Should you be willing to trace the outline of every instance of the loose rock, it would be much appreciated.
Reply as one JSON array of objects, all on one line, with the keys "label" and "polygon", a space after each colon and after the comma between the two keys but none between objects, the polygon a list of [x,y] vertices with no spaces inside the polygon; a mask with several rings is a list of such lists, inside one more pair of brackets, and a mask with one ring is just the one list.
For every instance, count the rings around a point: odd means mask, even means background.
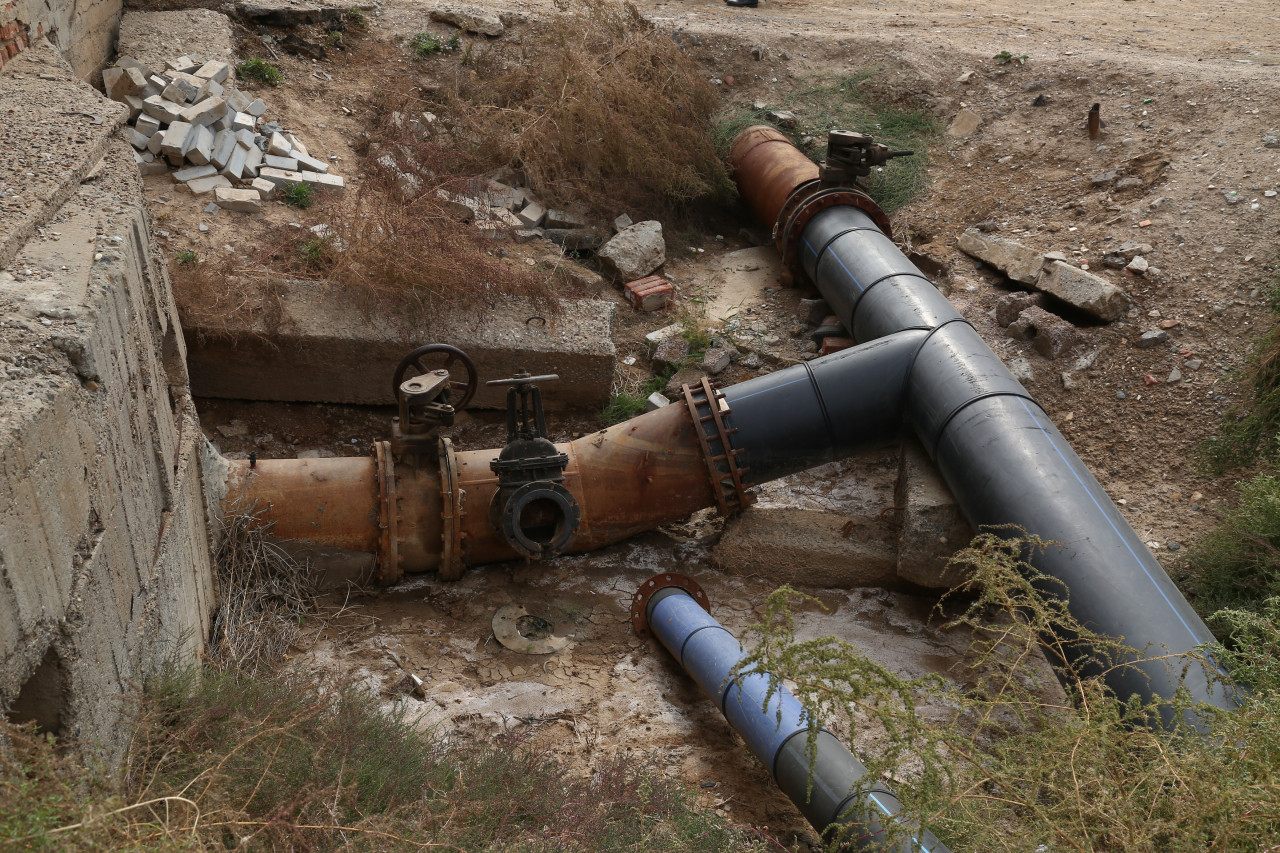
[{"label": "loose rock", "polygon": [[452,24],[465,31],[494,37],[501,35],[505,28],[498,16],[475,6],[465,5],[443,5],[430,11],[431,20]]},{"label": "loose rock", "polygon": [[650,220],[632,226],[620,232],[601,247],[596,255],[606,270],[625,281],[640,279],[652,273],[666,261],[665,247],[661,222]]},{"label": "loose rock", "polygon": [[1036,284],[1037,289],[1056,297],[1107,322],[1115,321],[1126,312],[1130,303],[1129,297],[1122,289],[1100,277],[1061,261],[1055,261],[1047,265]]}]

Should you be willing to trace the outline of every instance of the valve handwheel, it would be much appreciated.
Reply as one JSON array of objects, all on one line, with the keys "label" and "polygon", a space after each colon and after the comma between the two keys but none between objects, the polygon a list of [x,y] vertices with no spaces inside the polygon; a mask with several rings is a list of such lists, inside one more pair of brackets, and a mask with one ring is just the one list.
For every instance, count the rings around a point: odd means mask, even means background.
[{"label": "valve handwheel", "polygon": [[[455,392],[461,391],[461,399],[452,405],[455,410],[460,411],[470,402],[478,387],[478,373],[472,360],[462,349],[446,344],[428,344],[415,349],[403,358],[396,369],[393,379],[393,392],[398,403],[401,396],[401,385],[410,367],[417,367],[420,375],[442,368],[452,373],[453,366],[460,362],[466,373],[466,382],[450,379],[449,388]],[[423,359],[435,354],[444,354],[443,364],[435,367],[429,367]]]}]

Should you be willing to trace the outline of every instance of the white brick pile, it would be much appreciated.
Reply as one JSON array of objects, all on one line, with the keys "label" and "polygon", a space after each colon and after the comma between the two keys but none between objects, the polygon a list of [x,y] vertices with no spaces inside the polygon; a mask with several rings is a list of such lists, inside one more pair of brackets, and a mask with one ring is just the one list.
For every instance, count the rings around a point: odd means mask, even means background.
[{"label": "white brick pile", "polygon": [[218,60],[201,63],[192,55],[168,60],[164,72],[154,72],[126,55],[102,73],[107,96],[130,107],[130,125],[125,134],[135,150],[135,159],[143,175],[169,172],[195,194],[212,193],[219,208],[253,213],[283,185],[306,183],[339,191],[344,190],[344,178],[330,172],[329,162],[312,156],[298,137],[263,119],[269,109],[264,102],[235,88],[232,65]]}]

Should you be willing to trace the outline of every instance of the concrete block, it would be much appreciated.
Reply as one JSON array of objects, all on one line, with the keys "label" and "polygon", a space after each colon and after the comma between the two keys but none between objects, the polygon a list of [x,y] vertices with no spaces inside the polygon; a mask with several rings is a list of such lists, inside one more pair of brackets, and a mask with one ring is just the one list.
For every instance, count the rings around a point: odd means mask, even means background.
[{"label": "concrete block", "polygon": [[645,278],[630,282],[624,286],[624,295],[627,300],[636,310],[647,312],[654,311],[666,306],[674,296],[674,290],[671,284],[664,278],[657,276],[649,276]]},{"label": "concrete block", "polygon": [[[638,223],[614,236],[597,253],[597,259],[601,261],[603,268],[624,281],[635,280],[651,274],[663,264],[666,259],[661,223],[654,219]],[[552,218],[549,211],[548,222]]]},{"label": "concrete block", "polygon": [[214,60],[209,60],[193,72],[195,76],[203,78],[221,84],[227,79],[231,71],[231,66],[225,62]]},{"label": "concrete block", "polygon": [[[266,326],[252,318],[237,320],[229,335],[211,335],[194,320],[183,327],[190,345],[188,361],[194,395],[217,397],[384,405],[393,401],[387,379],[406,351],[404,339],[423,339],[460,346],[468,352],[482,376],[503,376],[518,364],[535,373],[557,373],[562,378],[543,400],[548,409],[597,408],[609,400],[616,354],[611,337],[616,305],[598,300],[563,301],[552,328],[525,322],[530,315],[547,313],[524,300],[501,300],[485,313],[484,334],[476,334],[474,309],[441,309],[410,328],[386,315],[354,311],[340,297],[342,285],[281,280],[279,330],[271,342],[262,333]],[[505,402],[505,389],[481,385],[471,406],[501,409]]]},{"label": "concrete block", "polygon": [[264,156],[264,164],[269,167],[289,171],[298,171],[298,161],[293,158],[274,155],[269,153]]},{"label": "concrete block", "polygon": [[582,228],[586,227],[587,223],[583,217],[571,212],[557,209],[548,209],[545,225],[549,228]]},{"label": "concrete block", "polygon": [[543,206],[536,202],[531,202],[520,210],[517,216],[521,223],[528,227],[541,227],[546,220],[547,212]]},{"label": "concrete block", "polygon": [[232,121],[232,128],[235,130],[247,130],[252,131],[256,124],[256,119],[248,113],[238,112]]},{"label": "concrete block", "polygon": [[290,133],[286,133],[286,138],[289,142],[292,149],[303,156],[308,156],[309,154],[308,149],[302,141]]},{"label": "concrete block", "polygon": [[785,583],[824,588],[881,587],[896,583],[896,550],[887,525],[869,523],[858,527],[855,536],[844,533],[851,523],[827,511],[789,507],[754,507],[727,522],[720,541],[713,551],[713,560],[726,573],[738,575],[758,575],[768,577],[771,583]]},{"label": "concrete block", "polygon": [[210,162],[219,169],[225,168],[233,149],[237,146],[234,134],[228,130],[223,130],[215,134],[212,151],[210,157]]},{"label": "concrete block", "polygon": [[242,178],[249,150],[239,145],[234,145],[225,166],[218,172],[222,175],[232,180],[239,180]]},{"label": "concrete block", "polygon": [[233,128],[237,144],[245,148],[251,148],[256,147],[256,137],[251,129],[237,129]]},{"label": "concrete block", "polygon": [[244,108],[244,111],[255,117],[260,117],[266,113],[267,109],[267,105],[260,99],[255,99]]},{"label": "concrete block", "polygon": [[162,96],[166,99],[178,104],[185,105],[193,98],[196,92],[191,92],[189,96],[185,85],[175,81],[171,81],[162,91]]},{"label": "concrete block", "polygon": [[1056,297],[1107,322],[1115,321],[1128,310],[1130,299],[1125,291],[1105,279],[1061,261],[1053,261],[1046,266],[1036,285],[1037,289]]},{"label": "concrete block", "polygon": [[169,170],[168,164],[162,160],[153,160],[150,162],[145,162],[139,165],[139,170],[142,175],[147,176],[167,173]]},{"label": "concrete block", "polygon": [[290,171],[269,167],[260,167],[258,178],[269,181],[278,187],[291,185],[303,182],[303,177],[300,172]]},{"label": "concrete block", "polygon": [[152,74],[147,79],[148,88],[153,88],[157,90],[157,93],[164,90],[169,84],[170,78],[167,76],[159,74]]},{"label": "concrete block", "polygon": [[236,89],[230,89],[226,96],[228,104],[235,112],[245,112],[254,99]]},{"label": "concrete block", "polygon": [[144,99],[143,112],[156,119],[162,124],[167,124],[178,120],[184,107],[165,98],[161,95],[156,95]]},{"label": "concrete block", "polygon": [[125,128],[126,137],[132,146],[139,151],[146,150],[150,137],[140,132],[133,128]]},{"label": "concrete block", "polygon": [[225,99],[214,97],[195,104],[183,110],[180,116],[181,120],[194,125],[207,126],[221,118],[225,105]]},{"label": "concrete block", "polygon": [[192,125],[183,121],[175,121],[169,125],[164,134],[161,145],[161,153],[168,158],[183,157],[193,141],[191,137]]},{"label": "concrete block", "polygon": [[309,171],[323,174],[328,172],[330,167],[328,163],[309,156],[304,153],[300,156],[296,156],[299,166],[299,171]]},{"label": "concrete block", "polygon": [[122,101],[129,109],[129,115],[127,120],[130,122],[136,122],[138,118],[142,115],[143,106],[143,102],[142,98],[136,95],[126,95]]},{"label": "concrete block", "polygon": [[157,118],[145,113],[138,117],[135,123],[135,127],[137,131],[149,137],[161,129],[161,124]]},{"label": "concrete block", "polygon": [[173,177],[176,182],[184,183],[196,179],[208,177],[217,174],[217,169],[211,164],[186,167],[173,173]]},{"label": "concrete block", "polygon": [[256,176],[250,183],[250,187],[258,192],[260,197],[265,201],[273,197],[276,189],[276,185],[270,181]]},{"label": "concrete block", "polygon": [[1066,320],[1036,305],[1031,305],[1022,311],[1016,320],[1008,326],[1006,331],[1009,336],[1020,340],[1031,341],[1038,352],[1050,359],[1059,358],[1078,342],[1078,334],[1076,328]]},{"label": "concrete block", "polygon": [[256,177],[260,166],[262,162],[263,154],[260,149],[255,146],[246,150],[246,157],[244,169],[242,171],[242,178],[248,179]]},{"label": "concrete block", "polygon": [[197,166],[209,164],[212,152],[213,134],[207,127],[193,125],[192,135],[193,139],[186,152],[186,156],[189,161]]},{"label": "concrete block", "polygon": [[225,88],[218,82],[211,80],[206,80],[201,86],[194,100],[197,104],[209,98],[222,98],[225,93]]},{"label": "concrete block", "polygon": [[1016,292],[1002,295],[997,299],[995,321],[1001,328],[1006,327],[1013,323],[1024,310],[1032,306],[1045,307],[1047,300],[1046,294],[1038,292]]},{"label": "concrete block", "polygon": [[646,399],[645,406],[645,411],[647,412],[662,408],[670,404],[670,400],[666,396],[659,392],[654,392]]},{"label": "concrete block", "polygon": [[280,158],[287,158],[291,150],[291,147],[282,133],[274,132],[269,135],[267,153]]},{"label": "concrete block", "polygon": [[194,71],[200,67],[198,63],[190,55],[184,55],[166,60],[166,68],[172,71],[187,73]]},{"label": "concrete block", "polygon": [[116,61],[115,66],[121,68],[133,68],[139,71],[145,78],[150,76],[152,72],[148,67],[133,57],[126,55],[122,55]]},{"label": "concrete block", "polygon": [[334,191],[341,192],[345,190],[345,181],[341,176],[335,175],[317,173],[304,170],[300,174],[305,182]]},{"label": "concrete block", "polygon": [[923,447],[915,439],[903,443],[894,503],[900,508],[896,572],[900,578],[916,585],[929,588],[951,588],[966,579],[960,569],[947,566],[954,553],[967,545],[974,534],[946,483]]},{"label": "concrete block", "polygon": [[239,212],[260,212],[262,208],[261,199],[257,191],[252,189],[240,189],[221,187],[214,190],[215,203],[224,209]]},{"label": "concrete block", "polygon": [[117,101],[123,101],[126,95],[138,95],[147,88],[148,82],[146,77],[136,68],[115,68],[106,68],[103,73],[104,85],[108,97]]},{"label": "concrete block", "polygon": [[198,195],[212,192],[219,188],[228,188],[232,187],[231,182],[225,177],[221,175],[212,175],[194,179],[186,182],[186,185],[192,194]]},{"label": "concrete block", "polygon": [[985,233],[975,228],[964,231],[956,243],[962,251],[998,269],[1012,280],[1027,284],[1035,284],[1039,277],[1043,263],[1042,253],[1011,240]]},{"label": "concrete block", "polygon": [[165,133],[165,129],[160,129],[150,137],[146,150],[155,155],[159,155],[161,150],[161,145],[163,141]]}]

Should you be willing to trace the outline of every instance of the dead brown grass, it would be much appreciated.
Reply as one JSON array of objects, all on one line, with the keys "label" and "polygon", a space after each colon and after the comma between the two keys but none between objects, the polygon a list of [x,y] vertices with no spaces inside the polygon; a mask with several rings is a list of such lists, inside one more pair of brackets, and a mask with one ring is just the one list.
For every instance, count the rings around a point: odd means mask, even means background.
[{"label": "dead brown grass", "polygon": [[454,124],[451,139],[471,157],[478,171],[506,165],[523,171],[533,189],[546,200],[561,204],[576,202],[611,216],[623,211],[646,218],[668,215],[689,202],[708,197],[726,198],[733,190],[712,140],[713,116],[718,107],[715,88],[681,47],[642,16],[632,4],[592,0],[561,0],[559,17],[530,24],[519,41],[472,42],[454,69],[453,81],[436,92],[431,109]]}]

